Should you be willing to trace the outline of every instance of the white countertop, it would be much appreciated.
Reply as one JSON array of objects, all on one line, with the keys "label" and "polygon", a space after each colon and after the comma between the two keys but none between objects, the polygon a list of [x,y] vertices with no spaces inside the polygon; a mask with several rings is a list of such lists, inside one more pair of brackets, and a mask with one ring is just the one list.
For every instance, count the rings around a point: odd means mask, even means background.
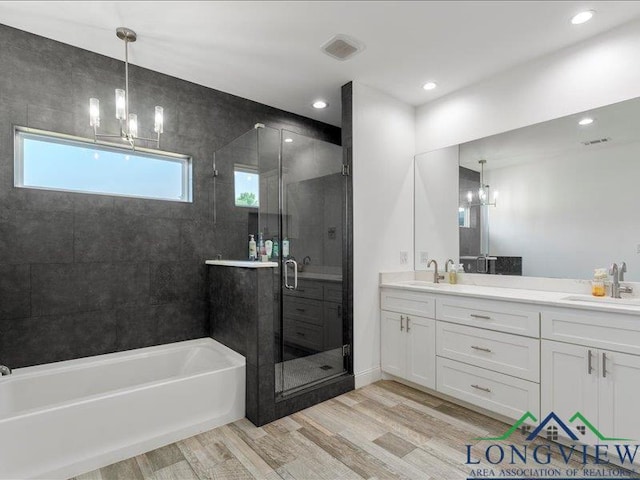
[{"label": "white countertop", "polygon": [[237,260],[206,260],[205,264],[209,265],[220,266],[236,267],[247,268],[277,268],[279,263],[275,262],[245,261]]},{"label": "white countertop", "polygon": [[509,288],[461,284],[451,285],[447,283],[436,284],[429,282],[410,280],[405,281],[383,282],[380,287],[439,294],[491,299],[571,308],[589,310],[640,315],[640,297],[630,297],[619,299],[615,299],[608,297],[598,298],[587,295],[548,291]]}]

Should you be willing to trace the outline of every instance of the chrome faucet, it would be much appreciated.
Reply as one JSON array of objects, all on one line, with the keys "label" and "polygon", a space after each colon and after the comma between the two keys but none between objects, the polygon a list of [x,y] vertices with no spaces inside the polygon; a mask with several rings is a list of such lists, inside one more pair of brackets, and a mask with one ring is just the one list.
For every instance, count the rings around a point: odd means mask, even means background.
[{"label": "chrome faucet", "polygon": [[444,275],[439,275],[438,270],[438,265],[436,260],[434,259],[433,259],[428,262],[427,267],[428,268],[433,264],[435,265],[434,278],[433,282],[435,283],[439,283],[439,281],[445,279]]},{"label": "chrome faucet", "polygon": [[12,373],[12,369],[4,365],[0,365],[0,375],[2,376],[11,375]]},{"label": "chrome faucet", "polygon": [[446,273],[449,272],[449,265],[451,265],[455,267],[456,264],[455,263],[452,259],[447,259],[446,263],[445,264],[445,271]]},{"label": "chrome faucet", "polygon": [[621,286],[619,281],[624,281],[624,275],[627,271],[626,263],[623,261],[619,268],[616,262],[612,264],[609,270],[609,274],[612,275],[611,296],[613,298],[621,298],[621,293],[632,293],[633,291],[632,287],[626,286]]}]

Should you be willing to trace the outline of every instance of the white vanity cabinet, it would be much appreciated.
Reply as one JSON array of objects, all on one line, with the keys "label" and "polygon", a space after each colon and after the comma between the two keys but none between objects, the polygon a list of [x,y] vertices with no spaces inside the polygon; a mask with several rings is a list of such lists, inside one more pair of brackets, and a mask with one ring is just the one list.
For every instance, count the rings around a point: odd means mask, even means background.
[{"label": "white vanity cabinet", "polygon": [[[640,316],[597,312],[556,309],[543,312],[542,323],[541,400],[543,411],[552,411],[568,419],[578,410],[606,437],[638,439],[640,434],[640,415],[637,398],[640,393],[640,355],[633,354],[640,346],[631,341],[640,334]],[[591,435],[584,443],[595,443],[597,439]]]},{"label": "white vanity cabinet", "polygon": [[[382,287],[381,292],[381,346],[382,370],[391,375],[427,387],[452,398],[513,419],[528,411],[538,417],[553,412],[568,422],[578,411],[606,437],[640,440],[640,409],[637,404],[640,393],[640,314],[630,310],[567,305],[562,295],[523,292],[521,297],[506,291],[504,300],[495,293],[489,298],[431,290],[421,291]],[[587,444],[595,444],[600,440],[587,428],[579,440]]]},{"label": "white vanity cabinet", "polygon": [[428,388],[435,389],[435,341],[436,337],[435,328],[436,321],[423,315],[432,315],[434,302],[433,298],[426,294],[393,290],[382,292],[381,301],[381,366],[383,371],[390,374]]},{"label": "white vanity cabinet", "polygon": [[536,416],[540,412],[539,387],[539,310],[535,305],[451,295],[436,296],[436,312],[437,328],[436,345],[437,357],[436,390],[453,397],[508,417],[516,419],[529,410]]}]

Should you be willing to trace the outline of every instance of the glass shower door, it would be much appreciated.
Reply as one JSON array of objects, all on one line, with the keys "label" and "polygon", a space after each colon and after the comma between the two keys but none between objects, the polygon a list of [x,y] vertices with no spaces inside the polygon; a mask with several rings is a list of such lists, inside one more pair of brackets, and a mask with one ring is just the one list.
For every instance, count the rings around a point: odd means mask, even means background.
[{"label": "glass shower door", "polygon": [[343,315],[344,304],[342,276],[343,266],[343,240],[346,218],[346,178],[342,173],[342,147],[283,130],[281,162],[281,251],[282,255],[281,296],[282,300],[279,361],[276,371],[276,388],[284,396],[346,372],[346,356],[349,352],[347,348],[343,349],[345,334]]}]

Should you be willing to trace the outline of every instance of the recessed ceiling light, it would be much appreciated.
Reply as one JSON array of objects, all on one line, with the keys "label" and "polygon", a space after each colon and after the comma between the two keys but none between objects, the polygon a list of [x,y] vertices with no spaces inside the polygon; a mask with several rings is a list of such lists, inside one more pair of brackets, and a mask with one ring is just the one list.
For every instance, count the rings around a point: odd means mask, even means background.
[{"label": "recessed ceiling light", "polygon": [[423,85],[423,89],[426,90],[432,90],[436,88],[437,86],[438,85],[434,82],[428,82]]},{"label": "recessed ceiling light", "polygon": [[579,13],[575,15],[571,18],[571,22],[573,25],[577,25],[585,23],[592,19],[596,11],[592,10],[588,10]]},{"label": "recessed ceiling light", "polygon": [[578,124],[582,126],[586,126],[592,124],[594,121],[594,119],[590,117],[586,117],[579,120]]},{"label": "recessed ceiling light", "polygon": [[329,104],[325,101],[320,99],[313,102],[312,107],[318,109],[323,109],[327,107],[328,105]]},{"label": "recessed ceiling light", "polygon": [[286,143],[292,143],[293,141],[293,139],[291,138],[285,138],[284,141]]}]

